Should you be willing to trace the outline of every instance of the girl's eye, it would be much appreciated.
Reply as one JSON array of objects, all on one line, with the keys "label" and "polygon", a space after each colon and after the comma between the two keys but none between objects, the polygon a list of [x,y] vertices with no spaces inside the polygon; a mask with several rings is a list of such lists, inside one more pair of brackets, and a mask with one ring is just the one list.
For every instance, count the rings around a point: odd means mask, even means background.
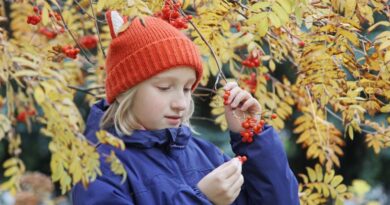
[{"label": "girl's eye", "polygon": [[157,88],[162,91],[165,91],[169,90],[170,87],[168,86],[158,86]]}]

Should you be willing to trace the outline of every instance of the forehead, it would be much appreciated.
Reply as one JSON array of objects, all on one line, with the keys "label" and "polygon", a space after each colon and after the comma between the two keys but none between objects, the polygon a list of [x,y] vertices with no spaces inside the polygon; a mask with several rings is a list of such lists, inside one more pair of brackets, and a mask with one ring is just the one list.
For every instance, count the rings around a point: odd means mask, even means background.
[{"label": "forehead", "polygon": [[196,74],[195,70],[189,67],[184,66],[180,66],[180,67],[173,68],[162,72],[154,76],[152,79],[157,80],[164,79],[181,80],[185,81],[192,80],[196,80]]}]

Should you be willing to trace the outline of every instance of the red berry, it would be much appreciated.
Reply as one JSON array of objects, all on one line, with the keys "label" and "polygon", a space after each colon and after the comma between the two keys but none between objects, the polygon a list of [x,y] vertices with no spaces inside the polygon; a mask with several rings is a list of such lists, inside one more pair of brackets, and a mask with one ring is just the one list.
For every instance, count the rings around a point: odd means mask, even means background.
[{"label": "red berry", "polygon": [[260,64],[258,59],[257,58],[253,60],[255,67],[258,67]]},{"label": "red berry", "polygon": [[241,159],[242,163],[246,162],[247,161],[247,157],[246,156],[242,156]]},{"label": "red berry", "polygon": [[298,44],[300,48],[301,46],[301,48],[305,46],[305,42],[304,41],[300,41]]},{"label": "red berry", "polygon": [[277,113],[276,115],[275,113],[271,115],[272,120],[273,119],[277,118]]},{"label": "red berry", "polygon": [[246,129],[250,128],[250,124],[247,122],[243,122],[242,125],[243,128]]},{"label": "red berry", "polygon": [[92,49],[96,47],[97,46],[98,38],[96,36],[92,35],[89,35],[81,37],[78,41],[81,46],[86,48],[88,49]]},{"label": "red berry", "polygon": [[27,116],[27,115],[26,111],[22,111],[24,112],[20,112],[17,117],[17,121],[22,122],[26,122]]},{"label": "red berry", "polygon": [[35,13],[38,13],[39,9],[36,5],[35,7],[34,5],[33,10]]}]

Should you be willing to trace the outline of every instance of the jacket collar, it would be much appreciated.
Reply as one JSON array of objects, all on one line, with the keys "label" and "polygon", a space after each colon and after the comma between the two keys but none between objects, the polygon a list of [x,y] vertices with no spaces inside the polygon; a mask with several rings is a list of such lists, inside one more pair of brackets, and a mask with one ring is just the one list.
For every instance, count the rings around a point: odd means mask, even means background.
[{"label": "jacket collar", "polygon": [[179,148],[184,148],[188,143],[188,142],[192,136],[190,128],[182,124],[179,128],[168,128],[157,130],[134,130],[131,135],[125,135],[121,133],[115,132],[115,128],[111,128],[107,131],[121,138],[126,145],[126,146],[130,146],[142,148],[163,147],[169,146],[170,148],[174,147]]},{"label": "jacket collar", "polygon": [[[151,148],[155,146],[162,146],[175,147],[179,148],[181,147],[185,147],[192,136],[191,131],[189,127],[182,124],[179,128],[167,128],[159,130],[134,130],[130,136],[117,132],[114,127],[109,128],[107,131],[116,136],[122,139],[127,146],[131,146],[143,148]],[[90,114],[87,121],[87,130],[86,134],[88,139],[94,142],[98,142],[95,136],[95,132],[99,129],[98,125],[100,120],[104,113],[108,108],[109,105],[106,100],[101,100],[92,107]]]}]

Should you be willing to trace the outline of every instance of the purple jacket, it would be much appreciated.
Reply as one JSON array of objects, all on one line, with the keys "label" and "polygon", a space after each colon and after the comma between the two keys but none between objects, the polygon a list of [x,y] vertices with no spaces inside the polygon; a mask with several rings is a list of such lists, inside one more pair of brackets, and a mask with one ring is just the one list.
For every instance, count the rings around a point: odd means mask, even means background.
[{"label": "purple jacket", "polygon": [[[223,163],[231,159],[224,154],[213,144],[193,136],[189,128],[183,125],[178,128],[170,128],[153,131],[137,130],[130,136],[121,136],[127,148],[123,151],[107,145],[98,145],[97,149],[100,154],[109,154],[112,149],[122,162],[127,172],[127,180],[121,185],[121,177],[111,172],[109,164],[104,161],[104,157],[101,158],[101,168],[103,175],[90,184],[86,191],[81,184],[77,184],[72,191],[73,205],[131,205],[136,204],[141,205],[212,204],[204,194],[195,186],[204,176]],[[240,194],[233,204],[238,205],[295,205],[299,204],[297,181],[289,167],[285,152],[277,133],[271,126],[265,126],[262,133],[254,137],[254,142],[249,144],[241,142],[241,136],[237,133],[230,132],[231,144],[234,153],[238,155],[246,155],[248,159],[243,166],[242,173],[245,181]],[[87,121],[86,137],[90,140],[97,143],[95,133],[98,129],[99,121],[108,106],[107,102],[103,100],[93,106]],[[114,135],[119,136],[112,128],[109,132]]]}]

